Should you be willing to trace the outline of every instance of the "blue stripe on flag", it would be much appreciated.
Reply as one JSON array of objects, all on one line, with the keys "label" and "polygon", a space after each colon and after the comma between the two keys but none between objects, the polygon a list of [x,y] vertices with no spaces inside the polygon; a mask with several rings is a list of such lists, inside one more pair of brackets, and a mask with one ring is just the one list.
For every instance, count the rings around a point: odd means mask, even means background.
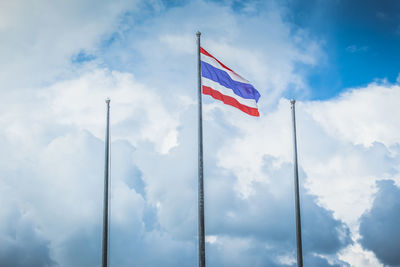
[{"label": "blue stripe on flag", "polygon": [[258,91],[250,84],[240,82],[232,80],[232,79],[225,71],[218,69],[211,65],[205,62],[201,61],[201,69],[202,77],[204,77],[214,81],[222,85],[223,86],[233,90],[234,93],[239,96],[246,99],[255,99],[256,102],[258,102],[260,95]]}]

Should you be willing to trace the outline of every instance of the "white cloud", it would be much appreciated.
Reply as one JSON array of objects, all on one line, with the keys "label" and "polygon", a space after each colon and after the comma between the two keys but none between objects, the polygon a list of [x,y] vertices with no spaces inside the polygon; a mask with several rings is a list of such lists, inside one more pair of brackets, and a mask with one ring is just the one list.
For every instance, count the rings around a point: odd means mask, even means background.
[{"label": "white cloud", "polygon": [[[387,178],[398,181],[400,160],[398,131],[400,130],[400,125],[390,113],[396,110],[396,101],[399,97],[400,87],[396,85],[380,85],[373,83],[366,87],[348,91],[336,100],[297,102],[297,119],[299,163],[302,170],[300,178],[311,193],[317,195],[320,205],[334,211],[335,217],[344,221],[351,227],[355,241],[358,237],[358,220],[363,213],[371,207],[373,195],[376,191],[375,181]],[[276,110],[258,119],[235,116],[227,109],[224,113],[229,122],[240,129],[241,135],[231,136],[218,152],[218,165],[238,175],[238,189],[245,197],[252,194],[254,181],[268,181],[273,179],[262,172],[262,157],[266,155],[275,157],[273,166],[279,167],[284,162],[292,162],[292,143],[289,100],[282,100]],[[361,266],[359,262],[378,262],[370,253],[366,253],[356,244],[345,252],[343,258],[356,266]]]},{"label": "white cloud", "polygon": [[363,249],[359,243],[352,245],[343,250],[339,255],[340,259],[345,261],[351,263],[351,266],[357,266],[374,267],[383,266],[376,258],[374,254],[372,252],[363,250]]},{"label": "white cloud", "polygon": [[119,16],[124,12],[128,12],[137,8],[137,1],[119,0],[112,3],[105,1],[80,1],[76,0],[59,2],[44,0],[29,2],[21,0],[7,0],[0,3],[0,56],[2,60],[0,64],[0,80],[3,84],[2,91],[12,89],[16,87],[25,87],[40,86],[46,82],[51,82],[67,73],[72,68],[70,64],[73,56],[82,50],[88,53],[94,53],[96,49],[115,29],[119,22]]},{"label": "white cloud", "polygon": [[[299,161],[309,180],[307,184],[313,193],[320,193],[323,199],[329,198],[331,203],[328,207],[341,214],[339,218],[354,222],[371,203],[371,195],[374,191],[375,179],[392,178],[398,173],[399,150],[395,147],[399,141],[397,135],[400,126],[396,121],[394,116],[388,116],[388,111],[396,109],[395,102],[400,91],[398,85],[379,86],[372,84],[366,88],[351,91],[342,95],[339,99],[324,101],[297,103],[298,144],[299,150]],[[224,112],[229,122],[239,128],[242,135],[230,137],[227,145],[222,147],[219,153],[219,165],[227,169],[234,170],[239,176],[239,187],[243,194],[248,192],[245,185],[251,185],[252,181],[261,180],[269,180],[261,172],[263,154],[277,157],[276,166],[280,166],[281,162],[292,162],[292,135],[289,100],[282,100],[276,110],[259,118],[249,118],[239,115],[234,117],[230,110]],[[337,199],[338,194],[348,196]],[[335,208],[338,204],[342,208]]]},{"label": "white cloud", "polygon": [[[307,94],[308,87],[303,77],[299,72],[300,65],[314,66],[323,55],[318,40],[314,40],[306,30],[299,30],[292,28],[284,19],[279,9],[272,4],[251,3],[259,10],[250,16],[239,16],[230,8],[222,4],[209,2],[193,1],[179,8],[175,8],[162,12],[159,16],[149,19],[133,28],[118,42],[112,45],[107,54],[107,59],[113,63],[116,57],[125,60],[129,59],[127,64],[143,82],[155,85],[163,95],[169,92],[194,96],[196,87],[195,79],[196,67],[195,55],[196,43],[196,31],[202,31],[201,40],[202,45],[228,66],[244,77],[252,82],[262,95],[268,96],[260,100],[260,105],[267,108],[271,108],[281,96],[282,92],[288,90],[288,86],[302,94]],[[127,51],[122,56],[120,51]],[[181,22],[185,17],[185,23]]]},{"label": "white cloud", "polygon": [[[1,187],[0,231],[5,237],[11,228],[8,224],[13,214],[6,206],[30,217],[28,221],[38,232],[35,240],[41,244],[47,244],[51,258],[63,266],[90,266],[98,264],[100,247],[102,174],[105,113],[104,98],[111,97],[111,120],[113,144],[113,185],[112,230],[113,260],[118,266],[157,265],[159,258],[165,259],[164,266],[192,266],[196,258],[196,85],[195,31],[202,30],[202,44],[229,66],[255,84],[262,94],[260,102],[261,118],[253,118],[205,97],[204,113],[205,163],[207,198],[216,201],[207,205],[210,260],[221,265],[293,263],[294,254],[286,249],[294,246],[290,222],[274,221],[270,218],[288,218],[292,201],[291,178],[292,143],[289,102],[281,96],[292,85],[301,95],[307,92],[307,84],[295,65],[299,63],[311,66],[317,65],[323,55],[318,42],[304,30],[292,28],[283,18],[280,8],[265,5],[258,14],[257,4],[248,4],[245,9],[252,14],[251,18],[237,14],[224,4],[196,1],[169,9],[156,1],[151,15],[128,25],[122,20],[136,16],[137,3],[129,1],[109,2],[75,1],[61,4],[45,1],[30,6],[22,1],[0,2],[0,58],[0,80],[3,84],[4,101],[0,108]],[[354,240],[358,234],[358,218],[371,204],[375,181],[382,178],[399,179],[399,124],[394,115],[400,90],[398,85],[372,83],[368,87],[351,90],[335,99],[323,101],[301,101],[297,103],[299,159],[302,180],[307,188],[304,197],[316,218],[331,222],[338,232],[336,247],[323,252],[313,247],[310,260],[338,262],[340,258],[356,267],[377,264],[373,255],[364,251],[357,243],[334,255],[346,242],[347,235],[330,213],[316,204],[333,211],[333,216],[349,224]],[[70,61],[80,50],[97,58],[88,64],[74,64]],[[325,237],[324,233],[309,231],[309,244]],[[105,46],[100,46],[113,32],[120,37]],[[69,255],[79,252],[86,256],[72,259]],[[243,261],[231,255],[236,252]],[[152,256],[154,250],[160,258]]]},{"label": "white cloud", "polygon": [[346,51],[351,53],[355,53],[366,52],[368,51],[368,47],[366,46],[359,46],[355,45],[351,45],[347,47],[346,46]]},{"label": "white cloud", "polygon": [[[176,129],[179,124],[177,115],[167,109],[162,103],[162,99],[149,88],[142,84],[137,82],[131,74],[114,72],[102,69],[95,69],[84,73],[75,79],[57,82],[50,86],[45,88],[20,92],[28,102],[6,102],[2,107],[4,114],[0,120],[5,135],[11,140],[23,142],[27,149],[34,149],[38,147],[31,147],[34,143],[31,138],[52,139],[54,134],[61,133],[68,128],[89,131],[97,137],[103,139],[104,135],[106,108],[104,101],[106,97],[111,97],[111,119],[112,135],[113,139],[124,138],[135,144],[143,139],[155,144],[157,150],[165,154],[173,147],[177,145],[178,134]],[[19,99],[21,94],[16,94],[12,99]]]},{"label": "white cloud", "polygon": [[114,139],[122,138],[128,140],[135,145],[138,141],[145,140],[155,143],[156,149],[162,153],[166,153],[173,147],[177,145],[177,129],[178,124],[177,117],[164,107],[162,100],[151,88],[137,82],[132,75],[126,73],[112,72],[106,70],[96,69],[74,80],[70,80],[57,83],[43,90],[43,94],[50,106],[50,111],[54,116],[55,122],[91,131],[97,138],[103,138],[104,134],[105,114],[104,98],[111,97],[111,119],[112,135]]},{"label": "white cloud", "polygon": [[398,100],[400,96],[400,90],[398,85],[372,83],[365,88],[353,89],[348,91],[333,101],[317,103],[308,108],[308,112],[312,114],[313,118],[321,124],[326,132],[330,135],[355,144],[361,144],[365,146],[371,146],[373,142],[382,142],[388,147],[399,142],[396,132],[400,128],[400,123],[395,116],[391,116],[390,113],[396,110]]}]

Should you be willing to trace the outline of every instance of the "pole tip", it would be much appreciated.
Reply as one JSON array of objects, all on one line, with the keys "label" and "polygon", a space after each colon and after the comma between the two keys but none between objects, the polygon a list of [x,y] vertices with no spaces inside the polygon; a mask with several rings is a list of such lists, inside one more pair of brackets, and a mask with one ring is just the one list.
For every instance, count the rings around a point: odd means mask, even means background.
[{"label": "pole tip", "polygon": [[109,104],[111,100],[108,96],[105,100],[106,103]]},{"label": "pole tip", "polygon": [[290,100],[291,104],[295,104],[296,100],[294,99],[292,99]]},{"label": "pole tip", "polygon": [[202,32],[198,31],[196,33],[197,37],[200,37],[201,33]]}]

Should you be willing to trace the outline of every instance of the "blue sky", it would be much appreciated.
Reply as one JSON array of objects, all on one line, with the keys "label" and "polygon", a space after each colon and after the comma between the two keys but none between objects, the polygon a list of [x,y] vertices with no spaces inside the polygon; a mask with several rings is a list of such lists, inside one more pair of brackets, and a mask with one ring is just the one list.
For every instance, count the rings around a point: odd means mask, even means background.
[{"label": "blue sky", "polygon": [[43,266],[101,266],[101,244],[105,111],[104,98],[111,97],[111,134],[112,138],[110,266],[195,266],[197,259],[197,109],[196,30],[202,31],[202,45],[221,61],[252,82],[261,94],[259,102],[260,118],[254,118],[204,95],[203,99],[205,175],[206,249],[208,266],[295,266],[295,229],[292,167],[292,143],[289,99],[296,98],[304,254],[305,266],[399,266],[400,258],[396,250],[398,231],[400,192],[400,124],[397,116],[400,97],[398,47],[400,36],[399,4],[395,1],[168,1],[117,0],[112,2],[91,0],[58,2],[43,0],[34,3],[18,0],[0,2],[0,89],[4,100],[0,108],[0,265],[8,267]]},{"label": "blue sky", "polygon": [[386,79],[391,82],[395,82],[398,76],[399,56],[397,49],[399,42],[398,15],[399,5],[394,1],[304,1],[300,2],[294,1],[289,1],[288,7],[290,11],[289,20],[301,27],[308,28],[316,38],[323,40],[327,58],[326,64],[311,73],[309,77],[309,81],[313,88],[321,88],[313,94],[313,99],[323,99],[332,97],[345,88],[367,85],[375,79]]}]

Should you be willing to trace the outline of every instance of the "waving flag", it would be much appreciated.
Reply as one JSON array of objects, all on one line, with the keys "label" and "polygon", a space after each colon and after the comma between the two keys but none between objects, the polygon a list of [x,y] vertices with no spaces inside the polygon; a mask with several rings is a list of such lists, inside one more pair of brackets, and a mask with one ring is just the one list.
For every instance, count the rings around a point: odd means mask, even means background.
[{"label": "waving flag", "polygon": [[259,116],[259,113],[257,105],[260,95],[258,91],[245,79],[226,66],[200,46],[201,66],[201,74],[202,90],[203,94],[212,96],[213,98],[221,101],[226,104],[233,106],[250,115],[255,116]]}]

